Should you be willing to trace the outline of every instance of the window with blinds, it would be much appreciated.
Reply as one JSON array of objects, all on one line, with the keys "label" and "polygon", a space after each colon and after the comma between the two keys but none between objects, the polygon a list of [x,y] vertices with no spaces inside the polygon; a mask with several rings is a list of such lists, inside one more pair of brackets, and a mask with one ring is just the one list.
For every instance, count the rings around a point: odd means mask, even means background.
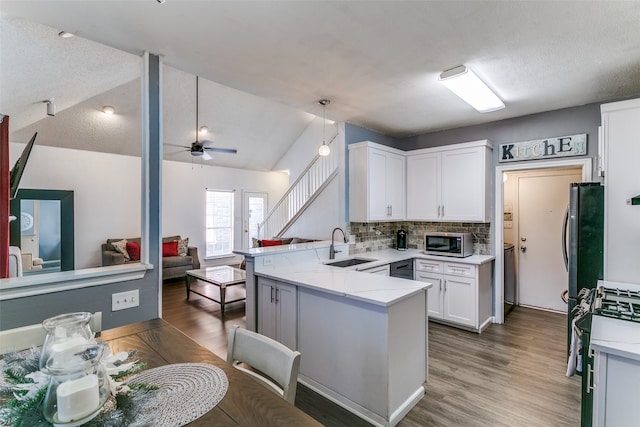
[{"label": "window with blinds", "polygon": [[233,229],[234,207],[234,191],[213,190],[207,189],[206,194],[206,257],[215,257],[228,255],[232,255],[233,245]]}]

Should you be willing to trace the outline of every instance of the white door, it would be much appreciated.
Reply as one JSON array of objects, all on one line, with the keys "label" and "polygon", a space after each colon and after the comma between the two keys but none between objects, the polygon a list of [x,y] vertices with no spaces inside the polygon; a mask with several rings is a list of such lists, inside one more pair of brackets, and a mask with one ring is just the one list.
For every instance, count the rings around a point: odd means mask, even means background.
[{"label": "white door", "polygon": [[532,171],[518,175],[517,191],[518,207],[518,233],[514,243],[518,256],[518,304],[546,309],[566,312],[568,306],[561,300],[561,295],[568,285],[568,274],[565,267],[562,250],[562,226],[565,212],[569,202],[569,183],[582,181],[581,171],[574,169]]},{"label": "white door", "polygon": [[243,199],[243,248],[252,248],[252,238],[260,238],[264,236],[258,236],[258,226],[264,219],[267,212],[267,193],[253,192],[244,192]]}]

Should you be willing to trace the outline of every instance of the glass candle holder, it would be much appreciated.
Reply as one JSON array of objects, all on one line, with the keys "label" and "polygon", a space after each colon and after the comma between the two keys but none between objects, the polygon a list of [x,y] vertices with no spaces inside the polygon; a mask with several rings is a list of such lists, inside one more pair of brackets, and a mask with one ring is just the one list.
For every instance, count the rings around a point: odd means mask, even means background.
[{"label": "glass candle holder", "polygon": [[77,312],[75,313],[68,313],[45,319],[42,324],[47,333],[41,351],[39,363],[41,369],[44,368],[47,361],[54,353],[63,351],[66,349],[80,345],[95,344],[94,334],[91,330],[89,323],[93,315],[88,312]]},{"label": "glass candle holder", "polygon": [[43,404],[43,416],[55,426],[79,426],[91,420],[98,414],[110,395],[110,389],[109,380],[104,366],[100,363],[104,352],[104,347],[99,344],[90,344],[68,348],[53,354],[47,361],[45,365],[45,372],[50,376],[49,383]]}]

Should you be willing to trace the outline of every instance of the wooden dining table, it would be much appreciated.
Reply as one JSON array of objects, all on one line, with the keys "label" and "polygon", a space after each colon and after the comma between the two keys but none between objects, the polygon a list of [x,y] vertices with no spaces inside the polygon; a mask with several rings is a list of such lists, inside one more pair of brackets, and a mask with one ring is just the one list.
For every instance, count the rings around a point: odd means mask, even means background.
[{"label": "wooden dining table", "polygon": [[147,369],[175,363],[208,363],[222,369],[228,378],[228,389],[223,399],[211,410],[188,425],[193,426],[318,426],[322,425],[305,413],[230,365],[230,364],[199,344],[163,319],[153,319],[103,331],[100,339],[109,344],[112,353],[136,349],[140,360],[147,363]]}]

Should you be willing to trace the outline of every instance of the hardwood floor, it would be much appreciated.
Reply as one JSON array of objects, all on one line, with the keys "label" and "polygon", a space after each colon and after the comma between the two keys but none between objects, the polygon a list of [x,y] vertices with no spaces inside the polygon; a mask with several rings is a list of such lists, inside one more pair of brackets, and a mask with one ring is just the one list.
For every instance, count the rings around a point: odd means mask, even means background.
[{"label": "hardwood floor", "polygon": [[[502,325],[492,324],[481,335],[430,322],[429,341],[429,381],[426,385],[426,395],[398,425],[402,427],[417,426],[493,426],[580,426],[580,377],[566,378],[566,316],[517,306]],[[184,281],[173,281],[163,285],[163,318],[221,357],[226,359],[227,331],[231,325],[245,326],[244,302],[227,305],[223,321],[218,304],[193,294],[187,302]],[[327,426],[369,426],[366,422],[299,384],[295,405]]]}]

